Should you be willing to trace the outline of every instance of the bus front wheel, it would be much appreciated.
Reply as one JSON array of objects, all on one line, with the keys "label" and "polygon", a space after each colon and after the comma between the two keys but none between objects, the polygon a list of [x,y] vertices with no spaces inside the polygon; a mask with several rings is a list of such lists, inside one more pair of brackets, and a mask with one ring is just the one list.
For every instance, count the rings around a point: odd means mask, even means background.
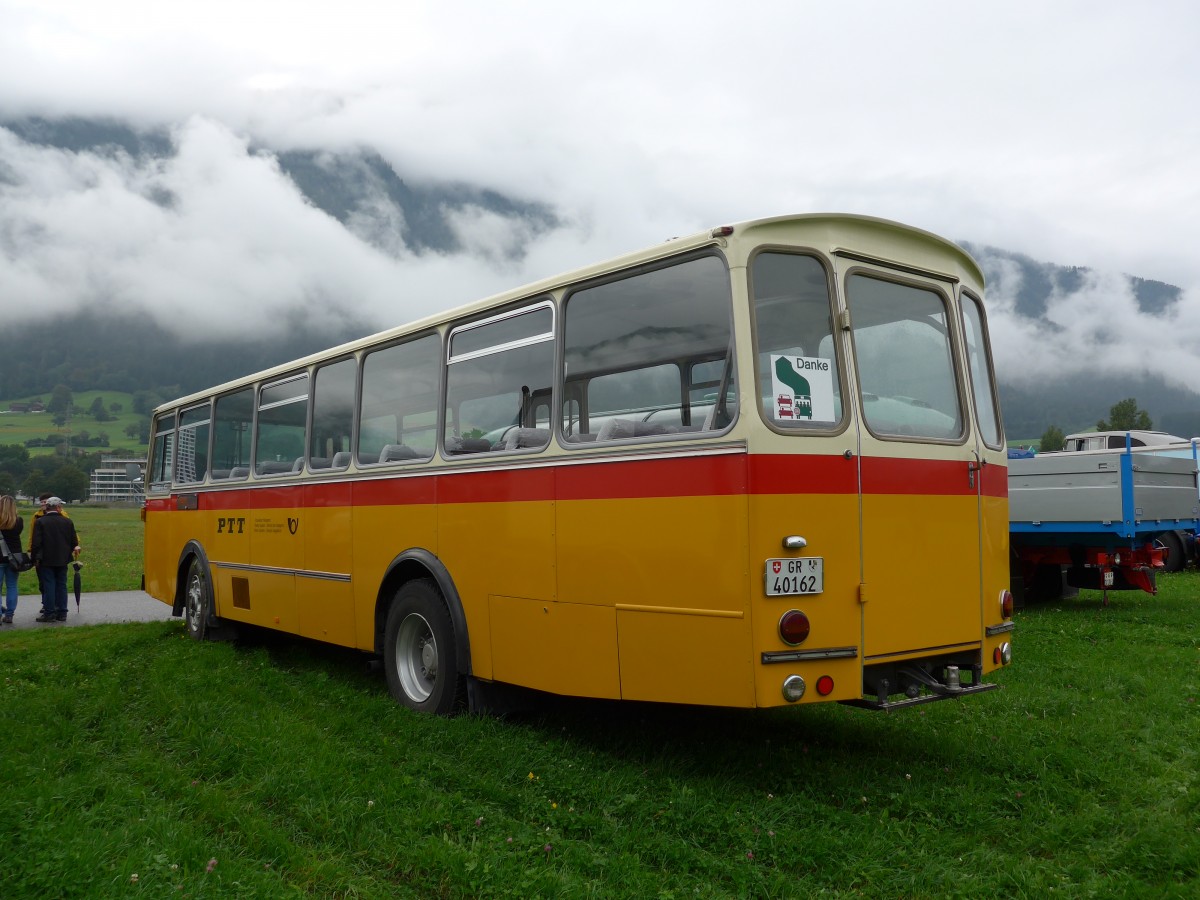
[{"label": "bus front wheel", "polygon": [[188,635],[195,640],[205,640],[208,631],[207,624],[211,610],[212,600],[207,578],[200,560],[194,557],[189,565],[185,589],[185,602],[184,613]]},{"label": "bus front wheel", "polygon": [[386,621],[383,659],[389,690],[398,702],[414,710],[444,715],[454,712],[462,701],[464,681],[457,669],[457,655],[451,618],[439,591],[431,580],[421,579],[406,583],[397,591]]}]

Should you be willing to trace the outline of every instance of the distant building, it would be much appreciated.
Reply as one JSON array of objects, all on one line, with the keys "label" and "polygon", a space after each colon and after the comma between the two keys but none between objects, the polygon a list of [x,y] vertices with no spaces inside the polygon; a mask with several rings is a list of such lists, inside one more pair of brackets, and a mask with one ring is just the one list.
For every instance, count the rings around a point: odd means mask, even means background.
[{"label": "distant building", "polygon": [[141,486],[130,481],[128,466],[134,464],[140,467],[145,464],[145,458],[118,458],[103,456],[100,465],[92,472],[89,493],[89,502],[140,502],[142,498]]}]

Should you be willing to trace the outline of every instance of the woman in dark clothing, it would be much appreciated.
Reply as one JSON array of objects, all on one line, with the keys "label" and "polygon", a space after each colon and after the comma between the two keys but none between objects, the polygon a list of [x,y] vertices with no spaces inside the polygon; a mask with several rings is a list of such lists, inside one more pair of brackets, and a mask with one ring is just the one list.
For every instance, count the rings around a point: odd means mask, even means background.
[{"label": "woman in dark clothing", "polygon": [[[19,552],[22,547],[21,535],[23,528],[23,520],[18,513],[15,499],[9,495],[0,496],[0,540],[3,540],[11,553]],[[7,564],[4,555],[0,553],[0,585],[4,593],[0,607],[0,623],[12,624],[18,598],[18,570],[13,566]]]},{"label": "woman in dark clothing", "polygon": [[45,611],[34,621],[41,622],[66,621],[68,602],[67,585],[67,567],[80,549],[74,523],[62,513],[63,501],[57,497],[51,497],[45,502],[46,512],[33,530],[31,555],[44,574],[44,585],[47,592],[44,599]]}]

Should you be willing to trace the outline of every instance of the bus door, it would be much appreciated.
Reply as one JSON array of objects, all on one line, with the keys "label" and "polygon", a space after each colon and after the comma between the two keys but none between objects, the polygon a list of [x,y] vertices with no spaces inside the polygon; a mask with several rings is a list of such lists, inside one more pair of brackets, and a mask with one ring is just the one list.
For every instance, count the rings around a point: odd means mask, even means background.
[{"label": "bus door", "polygon": [[863,663],[867,665],[960,650],[981,640],[979,462],[966,411],[964,381],[955,357],[953,297],[949,281],[925,280],[880,268],[856,266],[844,278],[860,411],[859,450],[862,544]]},{"label": "bus door", "polygon": [[[755,645],[770,649],[759,656],[758,702],[762,707],[779,703],[780,683],[790,671],[829,675],[837,686],[830,699],[853,700],[862,696],[859,658],[862,628],[860,596],[861,566],[858,458],[859,441],[843,341],[834,308],[831,273],[816,254],[769,247],[755,254],[749,266],[760,411],[772,433],[757,441],[750,463],[750,571],[756,603]],[[793,610],[804,615],[810,633],[794,651],[782,630],[783,617]]]}]

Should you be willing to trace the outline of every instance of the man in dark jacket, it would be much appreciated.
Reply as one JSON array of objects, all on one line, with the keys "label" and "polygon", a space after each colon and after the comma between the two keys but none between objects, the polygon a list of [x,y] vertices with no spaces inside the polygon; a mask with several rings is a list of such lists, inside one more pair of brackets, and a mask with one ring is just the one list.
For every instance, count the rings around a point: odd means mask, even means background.
[{"label": "man in dark jacket", "polygon": [[49,497],[45,504],[45,515],[41,517],[33,531],[31,555],[38,567],[46,590],[44,613],[34,621],[41,622],[66,621],[68,606],[67,567],[80,550],[74,523],[62,513],[63,501],[57,497]]}]

